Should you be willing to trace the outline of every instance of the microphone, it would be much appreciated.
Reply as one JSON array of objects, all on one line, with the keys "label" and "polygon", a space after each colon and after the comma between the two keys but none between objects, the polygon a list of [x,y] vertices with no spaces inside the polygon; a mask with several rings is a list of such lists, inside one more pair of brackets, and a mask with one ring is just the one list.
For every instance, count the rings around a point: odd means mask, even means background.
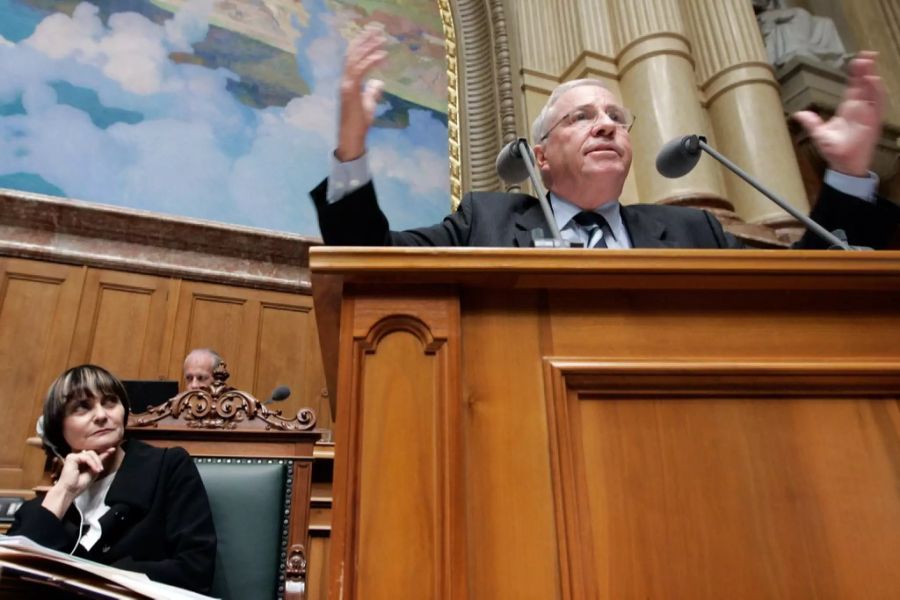
[{"label": "microphone", "polygon": [[659,173],[668,178],[677,178],[685,175],[695,167],[700,158],[700,139],[706,140],[697,135],[692,135],[673,139],[666,143],[659,152],[656,161],[656,168]]},{"label": "microphone", "polygon": [[668,178],[678,178],[690,172],[699,162],[701,151],[705,151],[731,171],[803,224],[810,231],[829,243],[831,247],[846,250],[855,249],[835,235],[770,191],[735,164],[707,144],[705,136],[687,135],[669,141],[660,149],[656,161],[657,172]]},{"label": "microphone", "polygon": [[534,237],[533,242],[536,247],[571,247],[572,243],[562,239],[561,234],[547,199],[547,194],[537,173],[535,158],[530,146],[525,138],[518,138],[503,147],[498,155],[495,166],[498,174],[504,181],[510,184],[514,184],[530,178],[546,222],[552,235],[550,239]]},{"label": "microphone", "polygon": [[529,177],[529,173],[522,155],[519,143],[523,142],[527,144],[523,138],[519,138],[503,147],[497,157],[496,162],[496,169],[499,176],[508,184],[516,184],[525,180]]},{"label": "microphone", "polygon": [[272,402],[278,402],[286,400],[291,394],[290,388],[282,385],[275,388],[270,395],[270,398],[263,402],[263,406]]}]

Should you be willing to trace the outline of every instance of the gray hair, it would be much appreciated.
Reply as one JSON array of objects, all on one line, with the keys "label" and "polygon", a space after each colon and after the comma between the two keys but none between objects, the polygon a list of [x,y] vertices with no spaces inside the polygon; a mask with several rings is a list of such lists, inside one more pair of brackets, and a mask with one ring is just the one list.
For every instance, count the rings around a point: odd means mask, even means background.
[{"label": "gray hair", "polygon": [[189,357],[196,354],[204,354],[208,355],[213,359],[213,363],[211,366],[211,370],[215,370],[224,360],[221,355],[214,350],[210,348],[198,348],[190,351],[185,358],[185,363]]},{"label": "gray hair", "polygon": [[548,100],[532,124],[531,133],[531,138],[532,144],[540,144],[547,131],[552,125],[548,123],[555,104],[562,95],[571,89],[583,86],[595,86],[608,90],[609,88],[599,80],[593,79],[578,79],[565,82],[557,86],[552,92]]}]

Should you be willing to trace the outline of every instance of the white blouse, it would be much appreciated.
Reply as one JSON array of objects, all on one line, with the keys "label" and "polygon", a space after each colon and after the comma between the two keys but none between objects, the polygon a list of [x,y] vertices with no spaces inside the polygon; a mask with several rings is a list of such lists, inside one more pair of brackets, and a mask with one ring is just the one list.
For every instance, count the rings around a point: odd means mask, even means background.
[{"label": "white blouse", "polygon": [[99,519],[111,508],[105,504],[105,499],[117,472],[113,472],[89,485],[74,501],[83,518],[82,529],[87,525],[87,529],[82,535],[80,543],[86,550],[90,550],[100,538],[102,534]]}]

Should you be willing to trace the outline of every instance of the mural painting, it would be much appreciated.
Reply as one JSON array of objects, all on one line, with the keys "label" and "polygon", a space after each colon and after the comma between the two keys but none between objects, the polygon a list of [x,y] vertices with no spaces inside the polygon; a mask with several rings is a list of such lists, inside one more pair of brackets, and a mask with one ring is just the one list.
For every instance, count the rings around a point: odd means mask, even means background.
[{"label": "mural painting", "polygon": [[383,207],[396,229],[437,222],[449,209],[446,58],[440,18],[435,0],[93,0],[84,3],[61,0],[0,0],[0,187],[235,224],[318,236],[318,228],[308,193],[328,172],[336,137],[337,85],[346,41],[368,23],[383,28],[390,41],[389,62],[376,74],[386,82],[386,91],[369,144],[370,165]]}]

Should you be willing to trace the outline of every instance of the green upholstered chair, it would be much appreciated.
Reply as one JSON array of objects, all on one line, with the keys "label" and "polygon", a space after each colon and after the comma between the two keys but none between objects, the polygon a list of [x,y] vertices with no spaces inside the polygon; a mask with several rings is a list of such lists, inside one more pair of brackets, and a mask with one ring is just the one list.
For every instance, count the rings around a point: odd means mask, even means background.
[{"label": "green upholstered chair", "polygon": [[313,446],[321,435],[314,431],[315,417],[310,409],[301,409],[293,419],[282,417],[279,411],[270,411],[252,396],[224,385],[227,374],[223,363],[214,375],[215,381],[210,391],[198,390],[181,393],[165,403],[129,417],[128,435],[158,446],[182,446],[194,457],[208,494],[218,539],[216,565],[212,595],[228,600],[300,599],[304,596]]},{"label": "green upholstered chair", "polygon": [[204,458],[194,458],[208,494],[218,539],[215,575],[211,595],[228,600],[283,598],[286,583],[285,562],[288,546],[287,520],[283,517],[290,513],[291,461],[277,459]]}]

